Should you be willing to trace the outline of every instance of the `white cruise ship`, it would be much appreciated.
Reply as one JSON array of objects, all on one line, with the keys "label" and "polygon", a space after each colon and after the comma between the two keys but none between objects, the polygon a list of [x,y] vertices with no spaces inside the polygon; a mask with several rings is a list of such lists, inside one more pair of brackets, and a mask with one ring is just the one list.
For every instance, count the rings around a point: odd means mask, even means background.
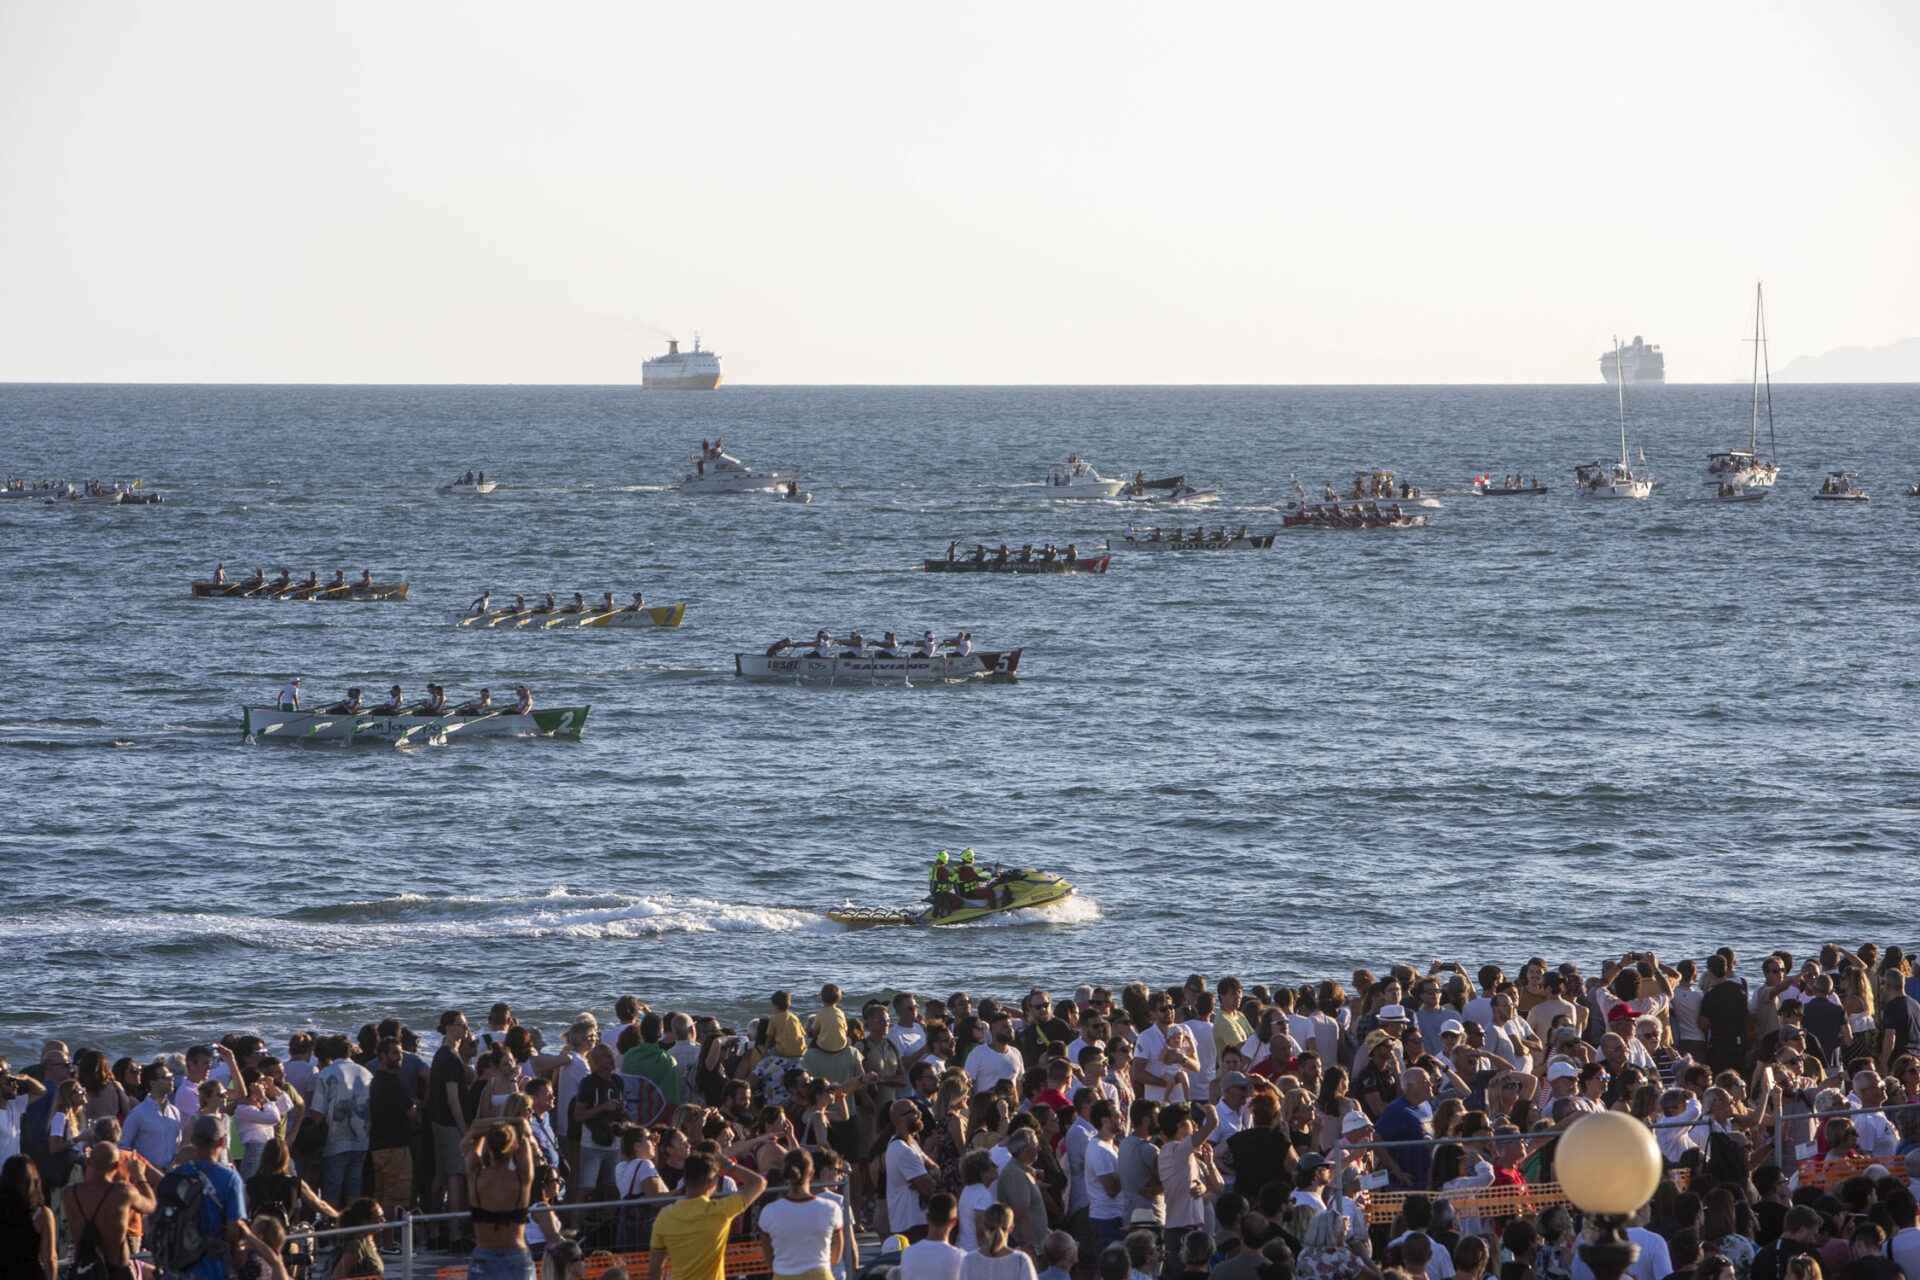
[{"label": "white cruise ship", "polygon": [[681,352],[677,341],[670,340],[667,354],[646,361],[643,366],[643,390],[713,390],[721,384],[722,376],[719,357],[714,353],[702,350],[696,333],[693,351]]},{"label": "white cruise ship", "polygon": [[1664,385],[1664,358],[1658,346],[1645,344],[1640,336],[1636,335],[1631,342],[1621,346],[1618,351],[1608,350],[1601,355],[1599,363],[1603,378],[1610,386],[1616,382],[1616,366],[1625,373],[1626,385]]}]

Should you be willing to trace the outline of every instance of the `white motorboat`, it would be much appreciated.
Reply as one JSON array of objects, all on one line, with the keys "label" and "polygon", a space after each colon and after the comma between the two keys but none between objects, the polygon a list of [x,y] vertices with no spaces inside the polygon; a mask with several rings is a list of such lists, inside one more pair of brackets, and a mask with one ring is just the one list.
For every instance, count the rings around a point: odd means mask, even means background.
[{"label": "white motorboat", "polygon": [[[1620,444],[1619,460],[1602,460],[1577,468],[1575,473],[1581,497],[1593,499],[1623,499],[1644,500],[1650,497],[1654,483],[1650,472],[1634,473],[1629,462],[1624,411],[1624,390],[1627,380],[1618,378],[1614,380],[1617,392]],[[1616,351],[1620,345],[1616,336]],[[1644,452],[1640,460],[1644,463]]]},{"label": "white motorboat", "polygon": [[477,480],[475,481],[458,481],[438,486],[438,492],[443,495],[484,495],[493,492],[498,486],[498,482]]},{"label": "white motorboat", "polygon": [[1742,490],[1773,487],[1779,472],[1777,461],[1760,459],[1757,451],[1758,429],[1763,388],[1771,451],[1776,453],[1770,379],[1770,364],[1764,320],[1763,288],[1757,283],[1754,335],[1754,361],[1750,407],[1750,438],[1748,449],[1731,449],[1710,454],[1702,481],[1703,496],[1717,496],[1724,485],[1731,484]]},{"label": "white motorboat", "polygon": [[1836,471],[1829,474],[1819,490],[1812,496],[1815,501],[1853,501],[1864,502],[1870,500],[1867,491],[1855,487],[1853,483],[1857,473],[1849,471]]},{"label": "white motorboat", "polygon": [[1772,490],[1766,487],[1760,487],[1749,489],[1734,481],[1724,481],[1716,490],[1699,495],[1701,501],[1734,503],[1762,501]]},{"label": "white motorboat", "polygon": [[797,491],[797,473],[772,470],[758,470],[743,463],[737,458],[712,447],[703,454],[697,452],[688,459],[695,464],[695,472],[684,475],[677,486],[681,493],[706,495],[747,493],[786,489],[790,495]]},{"label": "white motorboat", "polygon": [[1101,476],[1084,457],[1077,453],[1070,456],[1066,463],[1050,465],[1047,480],[1047,497],[1062,499],[1112,499],[1118,497],[1126,482],[1120,479],[1109,479]]},{"label": "white motorboat", "polygon": [[1549,486],[1539,484],[1537,478],[1518,475],[1503,476],[1497,484],[1490,472],[1472,478],[1470,491],[1479,496],[1538,496],[1549,492]]}]

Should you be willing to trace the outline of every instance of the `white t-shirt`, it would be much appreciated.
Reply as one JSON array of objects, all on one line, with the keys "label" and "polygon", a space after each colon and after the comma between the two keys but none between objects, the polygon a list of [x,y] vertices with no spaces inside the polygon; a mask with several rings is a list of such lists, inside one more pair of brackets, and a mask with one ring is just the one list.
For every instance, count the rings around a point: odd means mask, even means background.
[{"label": "white t-shirt", "polygon": [[975,1093],[986,1092],[999,1082],[1017,1080],[1022,1067],[1022,1060],[1014,1049],[997,1050],[987,1043],[976,1047],[969,1055],[964,1066],[972,1080]]},{"label": "white t-shirt", "polygon": [[1160,1054],[1167,1046],[1166,1034],[1155,1023],[1140,1034],[1136,1042],[1134,1057],[1143,1064],[1146,1072],[1146,1082],[1142,1096],[1146,1099],[1161,1102],[1166,1100],[1166,1086],[1153,1083],[1155,1076],[1163,1076],[1186,1070],[1182,1065],[1160,1062]]},{"label": "white t-shirt", "polygon": [[1193,1020],[1181,1024],[1191,1038],[1195,1053],[1200,1065],[1196,1072],[1189,1073],[1191,1078],[1191,1100],[1205,1102],[1216,1068],[1216,1053],[1212,1035],[1211,1023],[1203,1020]]},{"label": "white t-shirt", "polygon": [[33,1100],[23,1092],[11,1100],[0,1106],[0,1163],[13,1156],[21,1154],[20,1120],[23,1114]]},{"label": "white t-shirt", "polygon": [[907,1247],[901,1254],[899,1263],[902,1280],[958,1280],[965,1251],[944,1241],[923,1240]]},{"label": "white t-shirt", "polygon": [[1703,1039],[1698,1024],[1698,1014],[1704,993],[1692,986],[1675,987],[1670,999],[1673,1034],[1677,1040],[1698,1041]]},{"label": "white t-shirt", "polygon": [[639,1189],[648,1179],[659,1176],[657,1169],[651,1160],[640,1159],[628,1161],[621,1161],[616,1164],[614,1181],[617,1192],[623,1199],[639,1194]]},{"label": "white t-shirt", "polygon": [[770,1238],[772,1247],[771,1271],[777,1275],[798,1275],[809,1271],[831,1269],[830,1239],[840,1220],[839,1205],[818,1197],[798,1202],[782,1196],[761,1209],[757,1227]]},{"label": "white t-shirt", "polygon": [[976,1183],[963,1189],[957,1204],[956,1244],[963,1253],[976,1252],[979,1248],[976,1221],[977,1214],[985,1211],[997,1201],[993,1185]]},{"label": "white t-shirt", "polygon": [[298,683],[290,680],[282,689],[278,696],[277,705],[284,706],[298,705],[300,688]]},{"label": "white t-shirt", "polygon": [[923,1153],[916,1143],[896,1137],[887,1147],[885,1157],[889,1229],[896,1233],[904,1233],[912,1227],[924,1225],[926,1220],[919,1196],[909,1183],[928,1174]]},{"label": "white t-shirt", "polygon": [[1016,1250],[996,1260],[976,1252],[964,1255],[960,1271],[960,1280],[1036,1280],[1036,1274],[1029,1254]]},{"label": "white t-shirt", "polygon": [[1095,1138],[1087,1143],[1085,1165],[1090,1218],[1114,1220],[1122,1218],[1123,1214],[1120,1195],[1109,1195],[1100,1181],[1102,1175],[1118,1176],[1117,1147]]},{"label": "white t-shirt", "polygon": [[[1449,1280],[1457,1273],[1452,1260],[1445,1247],[1437,1241],[1433,1241],[1432,1255],[1427,1265],[1425,1274],[1429,1280]],[[1389,1248],[1403,1243],[1413,1232],[1405,1232],[1389,1242]]]},{"label": "white t-shirt", "polygon": [[555,1114],[559,1117],[563,1135],[570,1134],[572,1127],[572,1105],[584,1080],[592,1073],[585,1056],[569,1049],[564,1063],[559,1072],[555,1104]]},{"label": "white t-shirt", "polygon": [[894,1025],[887,1033],[887,1038],[896,1046],[903,1060],[925,1047],[927,1040],[927,1035],[924,1025],[916,1024],[912,1026]]},{"label": "white t-shirt", "polygon": [[52,1112],[49,1120],[48,1131],[49,1138],[68,1137],[68,1114],[56,1110]]}]

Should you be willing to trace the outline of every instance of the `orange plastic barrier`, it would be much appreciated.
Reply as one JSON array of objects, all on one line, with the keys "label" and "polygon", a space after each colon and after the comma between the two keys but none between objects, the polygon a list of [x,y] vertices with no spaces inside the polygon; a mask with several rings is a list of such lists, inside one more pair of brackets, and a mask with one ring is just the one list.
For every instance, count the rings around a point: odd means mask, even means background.
[{"label": "orange plastic barrier", "polygon": [[[769,1272],[770,1261],[762,1245],[756,1240],[732,1242],[725,1249],[723,1264],[725,1274],[732,1276]],[[649,1250],[617,1253],[594,1253],[585,1258],[587,1280],[596,1280],[614,1265],[623,1266],[634,1280],[644,1280],[650,1257]],[[466,1280],[467,1270],[466,1266],[446,1266],[436,1269],[435,1280]],[[672,1276],[672,1267],[669,1261],[662,1272],[666,1276]]]},{"label": "orange plastic barrier", "polygon": [[[1559,1184],[1555,1182],[1522,1186],[1502,1185],[1479,1188],[1448,1194],[1428,1193],[1436,1200],[1444,1199],[1454,1207],[1457,1215],[1464,1218],[1503,1218],[1534,1215],[1547,1206],[1571,1204]],[[1390,1224],[1411,1193],[1404,1191],[1378,1191],[1370,1193],[1366,1214],[1369,1224]]]},{"label": "orange plastic barrier", "polygon": [[1865,1156],[1849,1156],[1836,1159],[1807,1159],[1797,1165],[1797,1175],[1801,1185],[1822,1188],[1836,1187],[1850,1177],[1865,1174],[1869,1168],[1878,1165],[1903,1182],[1910,1183],[1904,1159],[1896,1158],[1878,1160]]}]

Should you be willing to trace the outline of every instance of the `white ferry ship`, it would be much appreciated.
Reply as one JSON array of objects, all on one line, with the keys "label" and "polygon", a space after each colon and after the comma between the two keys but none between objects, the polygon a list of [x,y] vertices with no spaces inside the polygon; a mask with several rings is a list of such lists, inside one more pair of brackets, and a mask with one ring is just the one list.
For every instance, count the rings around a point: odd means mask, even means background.
[{"label": "white ferry ship", "polygon": [[1615,350],[1604,351],[1600,358],[1600,370],[1605,381],[1612,386],[1616,381],[1616,368],[1624,372],[1626,385],[1664,385],[1664,358],[1658,346],[1645,344],[1640,336],[1636,335],[1631,342],[1620,346],[1617,355]]},{"label": "white ferry ship", "polygon": [[702,350],[696,333],[693,351],[681,352],[677,341],[670,340],[667,354],[646,361],[643,366],[643,390],[713,390],[721,384],[722,376],[719,357],[714,353]]}]

